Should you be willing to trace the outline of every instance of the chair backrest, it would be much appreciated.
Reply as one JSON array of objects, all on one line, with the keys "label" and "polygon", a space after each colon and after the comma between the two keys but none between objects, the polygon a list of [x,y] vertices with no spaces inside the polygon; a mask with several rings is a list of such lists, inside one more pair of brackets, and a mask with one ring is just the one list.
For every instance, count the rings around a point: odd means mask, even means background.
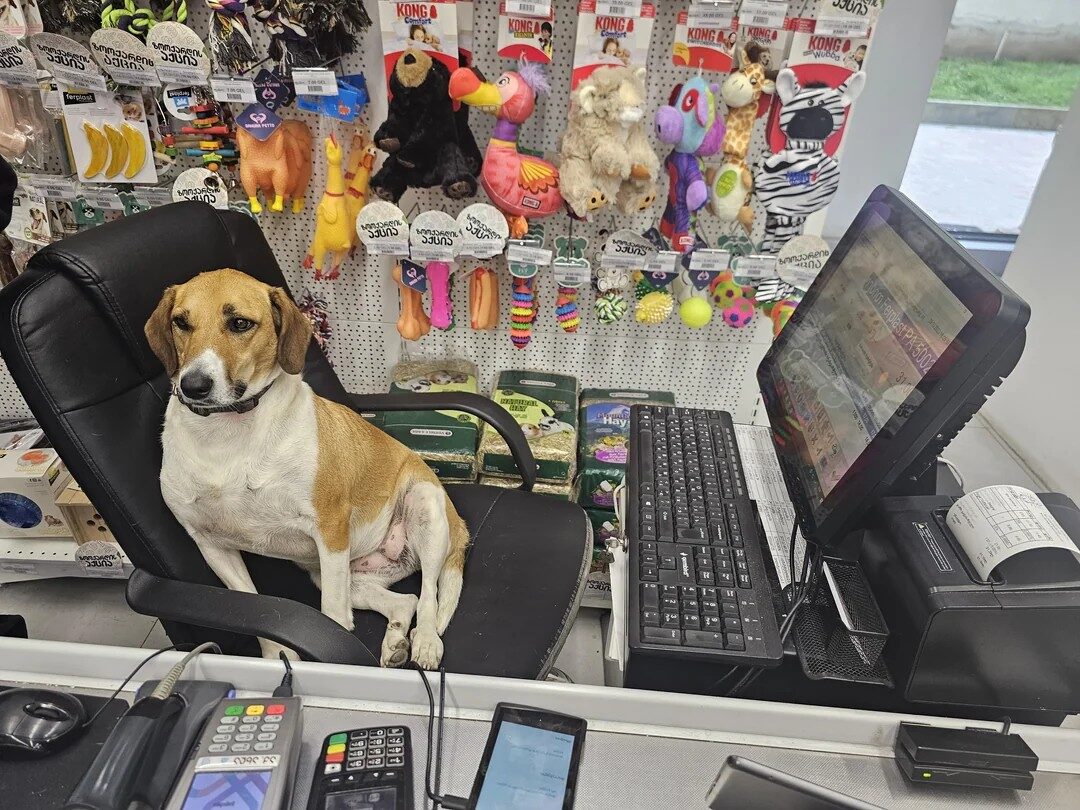
[{"label": "chair backrest", "polygon": [[[0,291],[0,352],[37,420],[135,565],[160,576],[207,584],[219,584],[192,541],[163,502],[158,481],[161,462],[160,431],[169,394],[169,379],[145,340],[143,326],[168,285],[182,283],[206,270],[232,266],[274,286],[288,287],[258,224],[242,213],[218,211],[202,203],[176,203],[103,225],[40,250],[21,277]],[[303,376],[320,395],[342,402],[347,395],[325,357],[312,342]]]}]

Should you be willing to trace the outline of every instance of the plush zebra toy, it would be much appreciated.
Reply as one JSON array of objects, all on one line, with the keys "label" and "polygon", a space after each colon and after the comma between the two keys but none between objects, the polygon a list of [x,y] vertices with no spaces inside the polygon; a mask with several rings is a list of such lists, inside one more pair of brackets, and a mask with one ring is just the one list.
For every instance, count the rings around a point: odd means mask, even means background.
[{"label": "plush zebra toy", "polygon": [[766,211],[765,235],[762,244],[762,252],[775,253],[788,241],[802,232],[807,217],[828,205],[836,193],[839,182],[839,164],[824,149],[826,139],[843,125],[846,111],[863,89],[866,78],[863,72],[856,72],[837,88],[820,83],[810,83],[801,87],[793,70],[784,68],[776,78],[776,91],[781,103],[779,126],[787,139],[785,149],[761,159],[755,167],[754,180],[755,193]]}]

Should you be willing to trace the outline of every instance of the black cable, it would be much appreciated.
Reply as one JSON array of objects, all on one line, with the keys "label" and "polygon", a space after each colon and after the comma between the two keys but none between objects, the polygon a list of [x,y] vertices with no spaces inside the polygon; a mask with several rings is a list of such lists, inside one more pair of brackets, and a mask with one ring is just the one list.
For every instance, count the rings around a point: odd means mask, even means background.
[{"label": "black cable", "polygon": [[279,656],[283,663],[285,668],[285,672],[279,685],[272,692],[272,697],[291,697],[294,695],[292,686],[293,680],[293,675],[291,663],[288,657],[283,651],[279,651]]},{"label": "black cable", "polygon": [[439,795],[441,771],[442,736],[445,699],[445,670],[440,667],[440,706],[435,763],[435,784],[432,788],[432,762],[433,732],[435,721],[435,706],[434,697],[425,671],[420,666],[412,663],[420,675],[429,700],[429,719],[427,735],[427,750],[424,783],[425,793],[432,804],[433,808],[444,808],[448,810],[466,810],[467,799],[450,795]]},{"label": "black cable", "polygon": [[[190,642],[174,645],[157,650],[141,661],[125,678],[98,710],[98,711],[83,723],[82,728],[90,726],[119,694],[137,673],[150,661],[162,653],[172,651],[187,651],[182,648],[193,648],[198,645]],[[220,647],[214,643],[217,653],[221,652]]]},{"label": "black cable", "polygon": [[436,734],[436,748],[434,772],[434,789],[435,793],[441,795],[441,764],[443,745],[443,732],[444,726],[446,673],[444,668],[440,666],[439,720],[438,727]]},{"label": "black cable", "polygon": [[429,719],[427,733],[427,749],[424,782],[425,792],[433,807],[438,807],[440,803],[440,797],[432,790],[431,781],[433,734],[435,719],[435,706],[434,697],[424,669],[413,662],[414,667],[419,673],[429,700]]}]

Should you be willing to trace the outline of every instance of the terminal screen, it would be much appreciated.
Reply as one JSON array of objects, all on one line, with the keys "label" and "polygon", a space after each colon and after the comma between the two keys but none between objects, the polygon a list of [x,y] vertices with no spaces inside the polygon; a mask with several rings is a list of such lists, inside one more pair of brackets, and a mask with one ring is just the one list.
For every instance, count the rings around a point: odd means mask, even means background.
[{"label": "terminal screen", "polygon": [[234,810],[239,807],[245,810],[262,810],[271,777],[271,771],[231,771],[227,772],[196,772],[182,806],[182,810]]},{"label": "terminal screen", "polygon": [[881,433],[894,435],[926,398],[917,386],[940,378],[961,351],[952,343],[973,315],[879,214],[873,213],[842,260],[820,288],[812,306],[798,319],[772,364],[771,379],[788,419],[786,425],[773,426],[782,441],[786,432],[798,450],[797,469],[813,509],[819,518],[825,512],[824,501],[849,471],[857,475],[863,450]]},{"label": "terminal screen", "polygon": [[561,810],[564,806],[575,739],[573,735],[507,721],[503,721],[500,726],[476,805],[476,810]]}]

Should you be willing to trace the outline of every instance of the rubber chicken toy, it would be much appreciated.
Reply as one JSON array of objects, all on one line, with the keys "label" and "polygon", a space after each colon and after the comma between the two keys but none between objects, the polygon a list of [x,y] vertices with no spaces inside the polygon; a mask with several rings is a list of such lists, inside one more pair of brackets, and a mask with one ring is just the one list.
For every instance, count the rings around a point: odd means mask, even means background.
[{"label": "rubber chicken toy", "polygon": [[[350,219],[346,195],[346,187],[342,171],[343,151],[332,134],[324,141],[327,161],[327,181],[325,190],[317,209],[315,234],[303,263],[304,268],[315,268],[315,279],[336,279],[340,274],[340,267],[353,245],[355,230],[354,221]],[[330,270],[323,274],[323,262],[328,251],[331,255]]]}]

